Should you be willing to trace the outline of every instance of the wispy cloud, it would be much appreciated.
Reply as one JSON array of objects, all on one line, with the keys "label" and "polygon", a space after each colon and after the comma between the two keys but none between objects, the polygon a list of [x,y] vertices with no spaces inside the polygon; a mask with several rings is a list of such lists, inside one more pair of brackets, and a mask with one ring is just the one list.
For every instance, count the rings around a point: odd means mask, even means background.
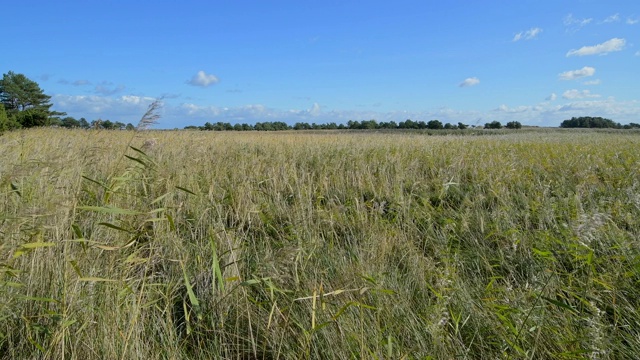
[{"label": "wispy cloud", "polygon": [[568,90],[563,93],[563,98],[571,100],[574,99],[597,98],[601,95],[593,94],[588,90],[581,90],[571,89],[573,90]]},{"label": "wispy cloud", "polygon": [[557,95],[554,93],[550,94],[546,99],[545,97],[545,100],[550,101],[555,101],[557,99]]},{"label": "wispy cloud", "polygon": [[543,30],[540,28],[536,27],[530,29],[526,31],[519,32],[519,33],[515,35],[512,41],[516,42],[520,40],[530,40],[536,38]]},{"label": "wispy cloud", "polygon": [[91,83],[90,81],[86,80],[76,80],[72,82],[69,81],[65,79],[62,79],[58,80],[59,85],[60,84],[77,86],[81,86],[90,85]]},{"label": "wispy cloud", "polygon": [[481,82],[480,81],[477,77],[471,77],[466,79],[458,85],[460,86],[458,87],[469,87],[477,85]]},{"label": "wispy cloud", "polygon": [[598,85],[602,82],[601,81],[600,79],[594,79],[596,80],[586,81],[582,83],[585,85]]},{"label": "wispy cloud", "polygon": [[619,14],[617,13],[615,14],[610,16],[606,18],[606,19],[601,22],[603,23],[610,23],[619,22],[621,19]]},{"label": "wispy cloud", "polygon": [[592,22],[593,18],[586,18],[582,19],[576,18],[570,12],[564,19],[564,24],[568,31],[569,30],[575,32],[579,30],[583,27],[587,25]]},{"label": "wispy cloud", "polygon": [[103,82],[95,87],[95,93],[100,95],[107,96],[116,94],[122,91],[126,88],[124,85],[120,85],[113,87],[111,86],[114,84],[107,82]]},{"label": "wispy cloud", "polygon": [[194,86],[207,87],[211,85],[215,84],[219,82],[219,80],[216,76],[212,74],[208,74],[201,70],[188,81],[186,82],[189,84]]},{"label": "wispy cloud", "polygon": [[595,68],[586,66],[581,69],[563,72],[558,75],[561,80],[573,80],[585,77],[593,76],[595,72]]},{"label": "wispy cloud", "polygon": [[635,54],[635,56],[640,56],[640,51],[637,51]]},{"label": "wispy cloud", "polygon": [[77,80],[72,82],[71,84],[75,86],[81,86],[90,85],[91,83],[90,81],[83,79],[81,80]]},{"label": "wispy cloud", "polygon": [[512,108],[507,106],[507,105],[502,104],[497,108],[492,111],[496,112],[500,112],[513,114],[522,113],[529,111],[533,109],[533,107],[529,106],[525,106],[523,105]]},{"label": "wispy cloud", "polygon": [[605,55],[611,52],[620,51],[625,47],[626,41],[625,39],[617,38],[613,38],[601,44],[596,45],[592,46],[584,46],[577,50],[570,50],[566,55],[567,57],[574,56],[599,55]]},{"label": "wispy cloud", "polygon": [[640,18],[633,18],[629,17],[628,19],[627,17],[626,23],[629,25],[634,25],[640,22]]}]

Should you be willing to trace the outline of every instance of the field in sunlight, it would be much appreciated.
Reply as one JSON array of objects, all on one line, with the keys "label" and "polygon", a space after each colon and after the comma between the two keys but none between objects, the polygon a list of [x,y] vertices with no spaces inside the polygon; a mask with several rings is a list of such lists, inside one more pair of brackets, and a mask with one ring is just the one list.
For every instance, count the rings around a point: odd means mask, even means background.
[{"label": "field in sunlight", "polygon": [[640,132],[629,131],[503,131],[491,136],[433,136],[417,132],[286,132],[102,131],[36,129],[4,133],[0,144],[0,359],[109,359],[308,359],[595,358],[635,358],[640,351]]}]

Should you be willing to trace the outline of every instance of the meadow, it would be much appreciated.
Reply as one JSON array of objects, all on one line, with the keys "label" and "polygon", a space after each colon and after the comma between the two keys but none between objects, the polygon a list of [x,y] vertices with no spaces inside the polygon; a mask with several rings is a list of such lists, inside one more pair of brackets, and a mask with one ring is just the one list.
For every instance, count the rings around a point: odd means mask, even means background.
[{"label": "meadow", "polygon": [[0,359],[619,359],[638,358],[640,348],[640,131],[521,130],[485,132],[493,134],[432,136],[419,132],[281,132],[113,131],[50,129],[32,129],[4,133],[0,144]]}]

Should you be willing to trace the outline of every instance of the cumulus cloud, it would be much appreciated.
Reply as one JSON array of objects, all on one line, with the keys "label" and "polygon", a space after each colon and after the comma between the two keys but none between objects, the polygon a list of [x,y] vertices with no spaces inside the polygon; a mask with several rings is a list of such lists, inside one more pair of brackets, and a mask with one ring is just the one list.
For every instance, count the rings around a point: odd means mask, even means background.
[{"label": "cumulus cloud", "polygon": [[477,85],[481,82],[480,81],[477,77],[471,77],[466,79],[458,85],[460,86],[458,87],[469,87]]},{"label": "cumulus cloud", "polygon": [[545,100],[550,101],[555,101],[557,99],[557,95],[554,93],[550,94],[546,99],[545,97]]},{"label": "cumulus cloud", "polygon": [[629,25],[633,25],[639,22],[640,22],[640,19],[638,18],[632,18],[628,17],[626,23]]},{"label": "cumulus cloud", "polygon": [[605,55],[611,52],[620,51],[623,49],[626,43],[626,39],[617,38],[613,38],[601,44],[596,45],[592,46],[585,46],[577,50],[573,50],[569,51],[566,55],[567,57],[572,56],[598,55]]},{"label": "cumulus cloud", "polygon": [[573,90],[568,90],[563,93],[563,98],[571,100],[572,99],[597,98],[601,96],[600,95],[594,94],[590,94],[592,93],[588,90],[581,90],[571,89]]},{"label": "cumulus cloud", "polygon": [[321,108],[319,104],[318,103],[314,103],[310,109],[308,111],[309,115],[316,116],[320,115],[321,111]]},{"label": "cumulus cloud", "polygon": [[567,71],[559,74],[559,78],[562,80],[573,80],[585,77],[593,76],[595,72],[595,68],[586,66],[581,69],[577,70]]},{"label": "cumulus cloud", "polygon": [[211,85],[215,84],[219,82],[219,80],[216,76],[212,74],[208,74],[201,70],[188,81],[186,82],[189,84],[194,86],[207,87]]},{"label": "cumulus cloud", "polygon": [[156,100],[150,97],[136,96],[121,96],[116,98],[96,95],[71,95],[57,94],[52,97],[52,102],[56,111],[62,111],[67,113],[71,116],[80,117],[100,117],[104,119],[108,119],[125,122],[137,122],[145,112],[149,104]]},{"label": "cumulus cloud", "polygon": [[532,28],[526,31],[521,32],[515,35],[512,41],[515,42],[521,40],[529,40],[533,39],[543,31],[541,28]]},{"label": "cumulus cloud", "polygon": [[[471,125],[480,125],[492,121],[499,121],[503,123],[510,121],[518,121],[524,124],[544,126],[559,126],[561,121],[574,116],[582,116],[586,113],[594,113],[621,123],[637,122],[637,115],[640,111],[640,100],[618,101],[612,98],[601,99],[587,91],[571,90],[564,94],[571,99],[561,103],[549,101],[512,107],[504,104],[487,111],[453,109],[444,107],[422,111],[406,111],[338,110],[328,109],[317,103],[312,103],[308,108],[298,109],[276,109],[260,104],[231,107],[221,107],[191,103],[172,103],[168,100],[161,109],[160,128],[182,128],[187,125],[202,125],[206,122],[254,123],[268,121],[283,121],[292,125],[297,122],[336,123],[345,123],[350,120],[403,121],[407,119],[418,121],[428,121],[436,118],[445,123],[456,123],[460,122]],[[100,118],[136,124],[155,98],[129,95],[125,96],[71,95],[56,94],[52,96],[53,110],[65,112],[77,118],[84,117],[89,120]],[[546,100],[556,100],[557,95],[553,94]]]}]

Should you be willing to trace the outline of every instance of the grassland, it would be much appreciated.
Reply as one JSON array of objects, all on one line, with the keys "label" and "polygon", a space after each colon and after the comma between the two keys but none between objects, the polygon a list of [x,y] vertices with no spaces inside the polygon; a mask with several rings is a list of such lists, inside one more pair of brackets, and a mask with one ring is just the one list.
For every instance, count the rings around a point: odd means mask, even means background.
[{"label": "grassland", "polygon": [[640,132],[536,131],[498,133],[494,136],[429,136],[421,133],[309,132],[258,133],[164,132],[136,132],[35,129],[0,135],[0,359],[456,359],[632,359],[640,355]]}]

